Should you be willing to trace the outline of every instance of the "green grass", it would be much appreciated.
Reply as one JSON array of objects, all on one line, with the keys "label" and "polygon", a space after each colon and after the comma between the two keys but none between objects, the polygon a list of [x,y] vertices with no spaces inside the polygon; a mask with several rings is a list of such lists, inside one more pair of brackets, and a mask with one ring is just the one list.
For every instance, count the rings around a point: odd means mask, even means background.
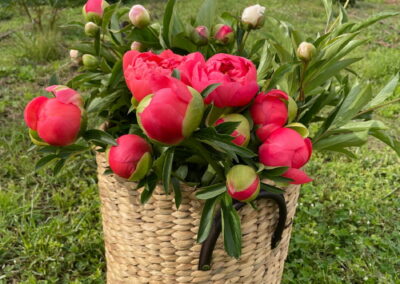
[{"label": "green grass", "polygon": [[[30,99],[41,94],[51,75],[58,70],[62,82],[71,76],[67,55],[62,59],[43,65],[27,64],[14,46],[18,43],[14,37],[0,41],[0,153],[3,162],[0,168],[0,283],[104,283],[105,262],[104,257],[95,164],[91,156],[71,162],[56,179],[46,170],[34,172],[34,165],[40,155],[27,151],[31,145],[22,116],[24,106]],[[398,243],[400,236],[400,175],[399,158],[389,149],[372,140],[370,146],[358,150],[359,160],[353,161],[334,155],[316,153],[308,167],[308,171],[316,181],[303,187],[294,226],[293,235],[284,276],[284,283],[400,283],[400,247]],[[400,68],[399,34],[400,22],[398,17],[383,21],[371,28],[365,37],[371,40],[368,45],[359,49],[356,53],[366,58],[354,67],[364,80],[369,80],[376,90]],[[267,13],[288,21],[311,35],[324,30],[324,9],[318,0],[301,1],[297,0],[257,0],[267,7]],[[364,0],[348,11],[352,19],[360,19],[381,11],[400,10],[399,3],[388,4],[389,1],[370,1]],[[393,133],[399,135],[398,121],[400,112],[400,103],[382,110],[379,115],[397,125]],[[20,28],[23,21],[23,16],[16,15],[12,18],[0,19],[0,33]],[[241,1],[229,0],[220,4],[221,11],[239,9],[254,2],[250,0]],[[181,14],[187,17],[194,12],[200,1],[180,1]],[[163,1],[142,1],[151,11],[156,19],[160,17]],[[80,18],[80,8],[74,8],[63,11],[63,23]],[[69,43],[82,33],[65,27],[63,36]],[[394,98],[400,96],[399,88]]]}]

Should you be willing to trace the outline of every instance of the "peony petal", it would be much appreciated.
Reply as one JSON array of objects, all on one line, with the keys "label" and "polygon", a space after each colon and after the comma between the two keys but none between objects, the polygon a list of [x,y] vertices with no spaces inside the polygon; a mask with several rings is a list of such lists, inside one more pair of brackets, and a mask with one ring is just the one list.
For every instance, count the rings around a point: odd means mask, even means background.
[{"label": "peony petal", "polygon": [[29,102],[25,108],[24,113],[24,119],[26,123],[29,128],[36,131],[37,129],[37,123],[39,116],[41,110],[45,103],[49,100],[47,97],[41,96],[36,98]]},{"label": "peony petal", "polygon": [[282,176],[293,180],[293,181],[289,183],[294,184],[302,184],[307,183],[312,181],[312,179],[303,171],[302,170],[293,168],[289,168]]}]

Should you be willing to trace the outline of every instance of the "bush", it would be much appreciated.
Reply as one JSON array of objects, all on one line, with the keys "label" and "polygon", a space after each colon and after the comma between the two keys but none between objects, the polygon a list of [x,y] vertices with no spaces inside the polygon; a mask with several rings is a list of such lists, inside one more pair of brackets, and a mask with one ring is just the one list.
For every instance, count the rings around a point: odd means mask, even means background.
[{"label": "bush", "polygon": [[22,33],[16,33],[16,39],[21,53],[21,57],[25,60],[30,61],[37,63],[44,63],[61,58],[63,54],[63,48],[61,44],[60,45],[61,39],[60,33],[56,30],[46,30],[42,32]]}]

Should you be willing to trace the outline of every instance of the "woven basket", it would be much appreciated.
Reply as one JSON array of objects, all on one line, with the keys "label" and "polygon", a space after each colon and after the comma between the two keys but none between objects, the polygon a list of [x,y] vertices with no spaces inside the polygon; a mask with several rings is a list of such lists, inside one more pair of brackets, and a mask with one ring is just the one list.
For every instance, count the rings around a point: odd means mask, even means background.
[{"label": "woven basket", "polygon": [[123,181],[113,175],[103,175],[107,165],[104,154],[98,154],[97,158],[101,208],[107,264],[107,283],[170,284],[188,283],[217,284],[242,283],[267,284],[280,283],[285,260],[287,255],[291,231],[291,221],[295,213],[300,187],[292,185],[286,188],[285,198],[287,206],[287,226],[283,233],[281,241],[275,249],[271,249],[271,239],[277,223],[278,215],[277,205],[273,201],[265,200],[257,201],[259,212],[246,205],[240,212],[242,228],[242,255],[239,260],[229,257],[224,250],[222,236],[220,236],[214,250],[211,271],[198,271],[199,253],[202,245],[196,243],[196,237],[202,209],[202,202],[195,198],[194,188],[182,186],[182,202],[180,208],[176,210],[173,200],[173,196],[166,196],[161,187],[156,188],[152,197],[146,205],[140,205],[140,194],[141,190],[135,191],[135,184]]}]

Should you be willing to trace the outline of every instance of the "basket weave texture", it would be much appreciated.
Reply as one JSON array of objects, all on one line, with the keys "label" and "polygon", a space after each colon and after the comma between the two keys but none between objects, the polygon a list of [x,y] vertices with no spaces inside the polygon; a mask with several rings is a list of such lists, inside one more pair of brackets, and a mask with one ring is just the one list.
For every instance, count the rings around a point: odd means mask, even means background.
[{"label": "basket weave texture", "polygon": [[210,271],[198,271],[198,260],[201,247],[196,241],[203,203],[195,197],[193,187],[182,186],[182,202],[178,211],[175,206],[172,195],[166,196],[161,187],[157,186],[150,200],[144,205],[140,204],[140,196],[141,190],[135,191],[136,184],[130,182],[126,182],[112,175],[103,175],[107,165],[104,154],[97,154],[98,173],[102,219],[104,234],[107,265],[107,283],[112,284],[120,283],[141,284],[179,284],[183,283],[220,284],[240,283],[269,284],[280,283],[284,265],[288,250],[292,226],[291,221],[295,213],[300,186],[291,185],[287,187],[285,195],[288,211],[287,226],[283,233],[281,241],[275,249],[271,249],[271,241],[278,219],[278,207],[272,200],[257,200],[258,212],[249,205],[240,210],[242,229],[242,256],[237,260],[228,256],[224,250],[221,234],[214,249],[212,266]]}]

